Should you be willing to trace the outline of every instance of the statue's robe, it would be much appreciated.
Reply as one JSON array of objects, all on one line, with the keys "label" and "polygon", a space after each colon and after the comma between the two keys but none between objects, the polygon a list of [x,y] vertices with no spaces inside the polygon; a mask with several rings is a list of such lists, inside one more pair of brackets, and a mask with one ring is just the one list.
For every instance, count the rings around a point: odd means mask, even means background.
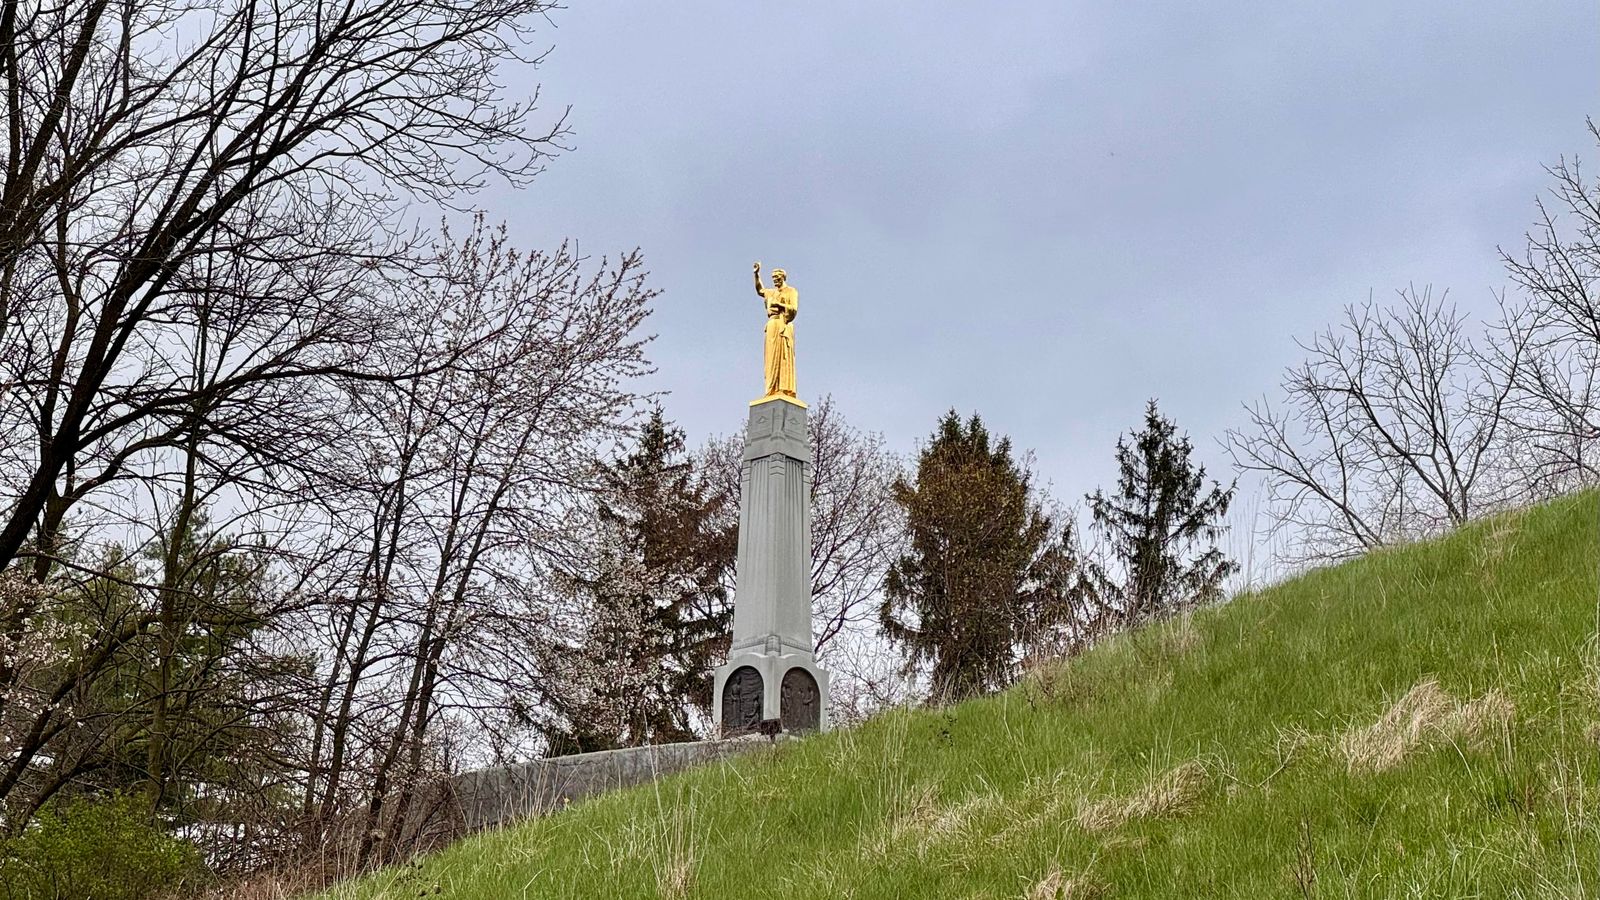
[{"label": "statue's robe", "polygon": [[768,311],[764,349],[765,395],[770,396],[778,395],[796,397],[794,358],[794,319],[797,313],[798,291],[787,284],[780,288],[763,288],[761,294]]}]

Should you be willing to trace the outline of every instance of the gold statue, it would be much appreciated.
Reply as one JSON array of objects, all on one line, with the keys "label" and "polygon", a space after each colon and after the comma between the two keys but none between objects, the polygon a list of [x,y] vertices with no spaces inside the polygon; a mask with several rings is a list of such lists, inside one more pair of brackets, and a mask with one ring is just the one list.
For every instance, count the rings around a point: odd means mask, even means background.
[{"label": "gold statue", "polygon": [[773,288],[764,288],[761,277],[761,264],[758,260],[753,267],[756,293],[763,299],[768,318],[765,330],[764,354],[765,394],[758,402],[776,398],[783,398],[798,403],[795,386],[794,349],[794,319],[797,313],[798,291],[788,284],[785,270],[776,267],[772,272]]}]

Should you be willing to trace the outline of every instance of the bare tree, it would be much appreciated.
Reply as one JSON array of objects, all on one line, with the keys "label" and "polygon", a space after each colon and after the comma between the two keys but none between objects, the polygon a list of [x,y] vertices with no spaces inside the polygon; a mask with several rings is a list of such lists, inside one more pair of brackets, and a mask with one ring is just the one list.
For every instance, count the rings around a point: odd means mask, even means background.
[{"label": "bare tree", "polygon": [[815,405],[810,425],[813,460],[812,517],[812,592],[819,653],[843,632],[866,626],[876,620],[874,604],[889,566],[904,547],[905,537],[902,509],[894,502],[892,487],[904,468],[899,457],[886,449],[882,434],[861,431],[844,419],[830,395]]},{"label": "bare tree", "polygon": [[[529,131],[530,104],[503,104],[494,74],[497,64],[516,60],[528,28],[551,4],[539,0],[403,3],[363,0],[346,4],[83,0],[52,5],[10,3],[0,9],[0,82],[6,98],[0,161],[0,503],[0,571],[25,554],[37,591],[12,592],[0,616],[0,640],[13,649],[29,645],[53,598],[124,582],[130,598],[105,607],[72,644],[71,665],[31,669],[12,653],[0,658],[0,727],[13,742],[0,766],[0,793],[12,829],[75,772],[60,767],[66,759],[92,764],[95,754],[53,752],[84,732],[77,702],[153,637],[157,656],[151,714],[102,720],[105,741],[151,738],[146,773],[155,798],[166,792],[176,639],[191,625],[177,556],[201,499],[219,489],[260,510],[315,475],[304,467],[329,437],[332,403],[354,383],[405,380],[423,371],[388,369],[409,325],[433,325],[387,309],[394,263],[402,263],[406,241],[391,225],[409,198],[441,199],[474,189],[490,174],[521,182],[559,142],[563,125]],[[120,544],[147,524],[159,482],[178,486],[164,568],[153,582],[102,552],[68,546],[69,526]]]},{"label": "bare tree", "polygon": [[[1498,330],[1498,345],[1507,359],[1501,363],[1515,389],[1507,412],[1519,437],[1518,476],[1531,499],[1546,497],[1600,477],[1600,184],[1585,178],[1578,160],[1564,158],[1546,170],[1554,180],[1550,202],[1537,200],[1537,220],[1519,254],[1502,250],[1502,258],[1514,282],[1526,293],[1521,305],[1504,315]],[[1592,120],[1587,124],[1591,137],[1600,145],[1600,129]]]},{"label": "bare tree", "polygon": [[637,409],[632,380],[648,371],[639,334],[651,298],[636,254],[590,271],[566,246],[552,253],[519,253],[480,221],[459,244],[442,244],[435,265],[443,274],[411,284],[413,301],[428,312],[439,327],[398,363],[425,374],[395,382],[366,382],[352,391],[346,424],[364,452],[360,461],[365,475],[347,501],[344,521],[352,539],[338,542],[348,583],[322,587],[341,600],[327,607],[318,623],[336,650],[323,673],[311,728],[311,758],[303,801],[315,841],[357,801],[365,807],[356,865],[395,854],[417,790],[441,760],[440,735],[454,716],[477,722],[506,716],[537,690],[535,662],[521,656],[530,622],[529,597],[540,594],[539,579],[554,558],[571,552],[565,518],[579,495],[591,489],[599,446],[620,436]]},{"label": "bare tree", "polygon": [[1326,330],[1302,345],[1308,359],[1285,372],[1281,406],[1262,401],[1249,407],[1250,427],[1228,431],[1224,442],[1239,469],[1263,473],[1277,526],[1293,532],[1306,559],[1335,558],[1463,522],[1506,499],[1497,466],[1506,451],[1505,422],[1511,381],[1522,363],[1515,349],[1495,360],[1468,336],[1466,316],[1426,288],[1402,290],[1396,308],[1382,308],[1371,302],[1348,308],[1342,328]]},{"label": "bare tree", "polygon": [[[1537,201],[1538,218],[1520,252],[1502,251],[1502,260],[1525,296],[1510,304],[1501,296],[1499,318],[1478,341],[1468,335],[1467,319],[1441,296],[1437,302],[1426,289],[1402,291],[1397,309],[1380,309],[1370,303],[1348,310],[1343,329],[1326,331],[1304,346],[1309,358],[1284,377],[1284,404],[1276,407],[1264,401],[1249,407],[1251,425],[1228,433],[1226,443],[1239,467],[1265,475],[1277,524],[1298,537],[1308,559],[1337,557],[1452,526],[1505,504],[1540,500],[1594,481],[1600,471],[1600,186],[1585,177],[1577,160],[1563,159],[1547,169],[1554,181],[1550,200]],[[1590,135],[1600,144],[1600,128],[1589,122]]]},{"label": "bare tree", "polygon": [[1047,498],[1046,505],[1051,523],[1051,536],[1040,561],[1038,591],[1045,601],[1027,609],[1029,616],[1020,629],[1023,653],[1021,666],[1024,671],[1046,662],[1076,655],[1089,647],[1097,640],[1127,623],[1114,601],[1118,598],[1104,596],[1094,576],[1109,569],[1108,545],[1102,541],[1087,547],[1079,536],[1077,509],[1061,506]]},{"label": "bare tree", "polygon": [[[220,6],[173,0],[85,0],[51,6],[7,4],[0,19],[0,73],[6,91],[4,159],[0,161],[0,358],[10,369],[0,379],[25,398],[0,425],[10,446],[5,483],[15,491],[0,510],[0,565],[9,562],[34,533],[40,554],[52,553],[67,507],[116,477],[141,453],[182,442],[188,420],[264,385],[328,375],[372,376],[364,355],[383,317],[360,267],[387,255],[385,229],[402,196],[442,197],[475,187],[491,171],[515,179],[531,174],[561,132],[526,133],[528,107],[499,103],[494,64],[518,58],[515,42],[548,3],[538,0],[396,4],[375,0],[333,6],[232,0]],[[158,364],[173,334],[200,327],[197,311],[228,320],[232,347],[214,357],[228,372],[201,388]],[[255,269],[241,293],[215,305],[184,303],[189,288],[212,264]]]}]

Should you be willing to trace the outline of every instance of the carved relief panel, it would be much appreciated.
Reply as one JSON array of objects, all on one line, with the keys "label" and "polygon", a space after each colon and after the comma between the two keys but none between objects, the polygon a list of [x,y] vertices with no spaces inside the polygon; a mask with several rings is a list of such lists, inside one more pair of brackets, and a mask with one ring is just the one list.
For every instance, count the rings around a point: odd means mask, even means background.
[{"label": "carved relief panel", "polygon": [[805,731],[818,729],[820,725],[820,692],[816,681],[806,669],[796,667],[789,670],[784,676],[781,683],[780,714],[784,731]]},{"label": "carved relief panel", "polygon": [[752,667],[743,666],[733,672],[724,683],[722,701],[722,728],[724,735],[753,729],[762,722],[763,706],[763,682],[760,673]]}]

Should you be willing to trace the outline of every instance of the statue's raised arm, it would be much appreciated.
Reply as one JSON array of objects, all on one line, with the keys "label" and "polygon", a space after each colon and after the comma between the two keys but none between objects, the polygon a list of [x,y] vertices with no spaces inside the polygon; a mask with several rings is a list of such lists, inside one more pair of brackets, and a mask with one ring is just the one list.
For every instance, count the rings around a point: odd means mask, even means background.
[{"label": "statue's raised arm", "polygon": [[758,296],[765,298],[765,291],[761,276],[761,265],[760,261],[756,261],[753,265],[753,270],[755,289]]}]

